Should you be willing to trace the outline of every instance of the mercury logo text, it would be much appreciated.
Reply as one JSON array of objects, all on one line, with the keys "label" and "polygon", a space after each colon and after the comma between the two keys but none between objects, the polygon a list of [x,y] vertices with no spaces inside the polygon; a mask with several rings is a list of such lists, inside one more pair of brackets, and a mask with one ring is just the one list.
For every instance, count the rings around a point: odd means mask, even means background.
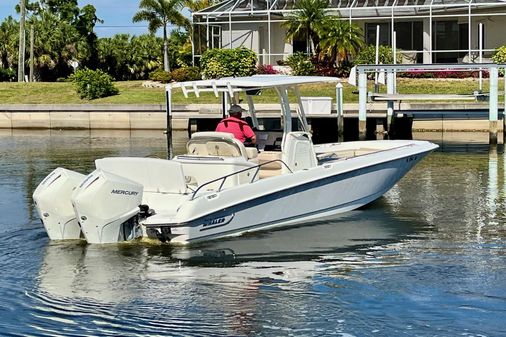
[{"label": "mercury logo text", "polygon": [[115,189],[111,191],[111,194],[129,195],[135,196],[139,194],[140,193],[135,191],[131,191]]}]

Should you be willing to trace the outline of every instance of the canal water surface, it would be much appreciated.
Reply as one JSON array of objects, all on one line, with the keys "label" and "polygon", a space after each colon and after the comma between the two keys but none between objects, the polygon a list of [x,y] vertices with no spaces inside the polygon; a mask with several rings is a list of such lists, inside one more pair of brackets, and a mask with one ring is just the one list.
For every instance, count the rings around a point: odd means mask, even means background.
[{"label": "canal water surface", "polygon": [[[443,146],[444,151],[432,153],[383,197],[367,207],[329,219],[294,228],[275,230],[211,242],[187,248],[149,242],[96,246],[75,242],[58,243],[49,241],[36,215],[31,196],[38,183],[54,168],[60,166],[86,173],[92,169],[94,159],[106,156],[165,156],[166,143],[162,132],[1,131],[0,139],[0,336],[502,336],[506,335],[506,172],[504,151],[477,145]],[[184,136],[180,135],[176,144],[177,153],[184,150]]]}]

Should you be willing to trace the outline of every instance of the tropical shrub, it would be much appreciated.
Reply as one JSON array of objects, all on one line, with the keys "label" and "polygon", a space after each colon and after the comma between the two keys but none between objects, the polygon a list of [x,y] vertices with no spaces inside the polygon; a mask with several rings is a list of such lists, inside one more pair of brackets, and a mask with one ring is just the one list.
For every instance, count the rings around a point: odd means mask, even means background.
[{"label": "tropical shrub", "polygon": [[[367,45],[365,48],[361,49],[357,56],[355,60],[355,64],[375,64],[376,47],[373,45]],[[379,48],[379,64],[393,64],[393,53],[391,47],[381,45]]]},{"label": "tropical shrub", "polygon": [[174,50],[167,46],[168,39],[167,34],[169,25],[173,25],[181,27],[190,27],[191,24],[187,17],[182,13],[183,11],[185,0],[141,0],[139,4],[139,10],[132,19],[133,22],[137,22],[146,21],[148,24],[148,29],[152,36],[161,28],[163,28],[163,47],[164,69],[166,72],[171,70],[170,64],[172,64],[170,61],[169,50]]},{"label": "tropical shrub", "polygon": [[352,64],[344,59],[338,66],[331,58],[327,57],[314,56],[311,60],[315,68],[315,74],[319,76],[338,77],[348,77]]},{"label": "tropical shrub", "polygon": [[115,87],[110,76],[106,73],[100,70],[81,69],[77,71],[72,77],[73,81],[76,86],[76,90],[79,95],[81,99],[93,99],[105,97],[113,95],[118,94],[119,90]]},{"label": "tropical shrub", "polygon": [[[500,64],[505,64],[506,62],[506,45],[505,45],[496,49],[494,54],[492,57],[492,59],[495,63]],[[500,69],[499,72],[502,75],[504,75],[504,69]]]},{"label": "tropical shrub", "polygon": [[285,63],[292,68],[292,75],[301,76],[307,76],[316,74],[316,69],[310,57],[309,57],[304,53],[300,52],[296,52],[288,57]]},{"label": "tropical shrub", "polygon": [[260,63],[257,67],[257,69],[256,73],[259,74],[279,74],[279,71],[275,70],[272,65],[260,65]]},{"label": "tropical shrub", "polygon": [[313,64],[315,68],[315,74],[319,76],[333,76],[331,77],[337,76],[338,70],[338,69],[335,63],[327,58],[321,58],[316,56],[311,59]]},{"label": "tropical shrub", "polygon": [[12,69],[10,68],[3,69],[5,68],[0,68],[0,82],[10,82],[15,80],[17,76],[16,72]]},{"label": "tropical shrub", "polygon": [[30,18],[30,26],[32,24],[36,33],[34,39],[34,72],[36,77],[43,81],[54,81],[59,77],[68,77],[72,72],[72,68],[68,63],[73,60],[79,60],[81,54],[88,54],[87,50],[88,46],[83,41],[76,28],[66,21],[62,20],[55,14],[45,12],[38,16],[34,16]]},{"label": "tropical shrub", "polygon": [[174,70],[175,68],[192,66],[193,57],[192,50],[192,45],[190,40],[189,33],[184,31],[174,30],[171,34],[168,44],[169,62],[170,60],[171,70]]},{"label": "tropical shrub", "polygon": [[99,68],[107,73],[117,80],[128,80],[130,75],[128,68],[128,66],[130,59],[130,51],[131,47],[130,42],[130,35],[126,34],[117,34],[111,37],[98,39],[98,48]]},{"label": "tropical shrub", "polygon": [[149,79],[153,81],[157,81],[163,83],[167,83],[171,81],[172,80],[171,73],[169,72],[164,71],[163,68],[161,68],[154,71],[149,74]]},{"label": "tropical shrub", "polygon": [[[432,71],[428,72],[423,70],[415,70],[417,69],[406,72],[397,73],[399,77],[410,78],[438,78],[442,79],[449,78],[455,78],[459,79],[466,78],[479,78],[479,71],[454,71],[450,70],[440,71]],[[489,78],[489,71],[482,71],[482,78]]]},{"label": "tropical shrub", "polygon": [[161,50],[162,40],[158,37],[148,34],[143,34],[145,35],[134,36],[130,39],[129,60],[127,64],[128,70],[130,74],[130,79],[146,79],[150,72],[162,66],[162,55]]},{"label": "tropical shrub", "polygon": [[286,21],[281,24],[286,30],[286,39],[288,40],[301,39],[306,41],[308,45],[308,52],[312,55],[318,50],[319,40],[318,28],[326,16],[326,9],[328,8],[329,4],[328,0],[298,0],[294,2],[293,8],[295,11],[286,15]]},{"label": "tropical shrub", "polygon": [[98,50],[99,68],[105,71],[117,80],[136,80],[148,78],[149,73],[162,66],[162,45],[163,43],[161,39],[153,35],[130,36],[129,34],[117,34],[112,37],[99,39],[98,44]]},{"label": "tropical shrub", "polygon": [[16,69],[18,60],[18,52],[19,30],[19,23],[10,16],[8,16],[0,25],[0,67],[6,69],[11,68]]},{"label": "tropical shrub", "polygon": [[200,70],[198,67],[185,67],[177,69],[176,69],[172,71],[170,75],[172,79],[173,80],[177,82],[181,82],[199,80],[201,79]]},{"label": "tropical shrub", "polygon": [[348,77],[353,66],[353,64],[349,61],[346,60],[346,61],[340,63],[339,67],[337,69],[336,76],[339,77]]},{"label": "tropical shrub", "polygon": [[202,56],[200,62],[203,77],[207,79],[216,78],[229,77],[250,76],[256,73],[257,56],[254,51],[244,48],[238,48],[234,49],[210,49],[205,51]]},{"label": "tropical shrub", "polygon": [[397,77],[410,78],[434,78],[434,72],[429,72],[422,70],[418,70],[414,69],[406,72],[401,72],[397,73]]},{"label": "tropical shrub", "polygon": [[319,56],[339,66],[343,63],[348,61],[350,57],[355,57],[364,44],[363,39],[363,32],[360,27],[345,20],[341,20],[338,16],[326,16],[317,27],[317,32],[320,39],[319,48],[320,49]]}]

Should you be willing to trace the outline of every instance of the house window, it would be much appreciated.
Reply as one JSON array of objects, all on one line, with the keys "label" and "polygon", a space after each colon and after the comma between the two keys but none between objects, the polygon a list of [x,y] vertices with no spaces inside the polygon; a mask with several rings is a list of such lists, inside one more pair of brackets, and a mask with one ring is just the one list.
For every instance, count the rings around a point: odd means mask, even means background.
[{"label": "house window", "polygon": [[221,38],[221,27],[219,26],[209,26],[209,34],[208,38],[209,44],[209,48],[220,48],[222,47]]},{"label": "house window", "polygon": [[414,54],[417,63],[423,63],[423,53],[419,52],[423,50],[423,21],[415,21],[413,22],[395,22],[394,27],[396,34],[396,44],[397,48],[406,51],[417,52],[416,55]]},{"label": "house window", "polygon": [[[456,63],[460,57],[467,55],[468,43],[468,24],[460,24],[455,20],[452,21],[437,21],[433,23],[433,32],[434,36],[432,41],[433,55],[433,63]],[[462,52],[458,52],[457,50],[462,50]],[[448,49],[448,53],[444,51]]]},{"label": "house window", "polygon": [[366,44],[370,44],[375,45],[376,43],[376,26],[380,25],[379,41],[380,45],[390,45],[390,23],[366,23],[365,28],[365,32]]},{"label": "house window", "polygon": [[294,38],[293,41],[293,52],[302,52],[306,53],[307,51],[307,41],[306,39]]}]

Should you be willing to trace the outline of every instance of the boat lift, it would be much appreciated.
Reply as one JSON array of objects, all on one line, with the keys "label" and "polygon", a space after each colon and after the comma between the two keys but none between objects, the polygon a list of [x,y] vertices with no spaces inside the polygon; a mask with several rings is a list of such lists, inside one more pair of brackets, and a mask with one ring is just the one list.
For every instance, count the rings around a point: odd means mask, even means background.
[{"label": "boat lift", "polygon": [[[360,138],[365,138],[366,130],[366,116],[368,99],[387,102],[387,124],[389,130],[394,110],[394,102],[404,100],[480,100],[487,95],[480,93],[464,95],[426,94],[397,94],[396,75],[399,72],[414,71],[420,72],[435,71],[446,71],[450,70],[461,71],[488,71],[490,84],[488,96],[489,106],[489,138],[491,144],[497,144],[498,117],[499,77],[499,69],[506,69],[506,64],[493,64],[478,63],[474,64],[387,64],[365,65],[358,65],[356,69],[358,73],[359,105],[359,132]],[[367,90],[367,77],[368,73],[377,73],[385,71],[386,73],[387,94],[369,94]],[[506,119],[503,115],[503,131],[506,126]],[[503,81],[505,81],[504,92],[506,98],[506,76]],[[505,101],[505,112],[506,110],[506,99]]]}]

